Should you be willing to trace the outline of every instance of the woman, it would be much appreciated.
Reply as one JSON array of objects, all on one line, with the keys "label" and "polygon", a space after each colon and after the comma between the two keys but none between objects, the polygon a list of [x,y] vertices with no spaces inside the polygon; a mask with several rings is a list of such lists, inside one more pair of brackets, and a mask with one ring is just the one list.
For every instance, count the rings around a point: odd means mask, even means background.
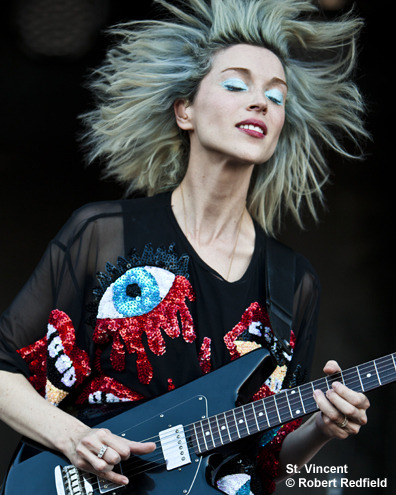
[{"label": "woman", "polygon": [[[299,223],[303,203],[315,217],[315,201],[326,178],[326,166],[322,151],[323,143],[348,156],[339,136],[365,136],[360,117],[363,105],[358,91],[349,78],[354,65],[356,37],[362,22],[351,16],[325,23],[311,2],[291,0],[213,0],[209,5],[202,0],[187,0],[180,9],[160,0],[173,20],[139,22],[117,27],[114,32],[122,37],[93,78],[92,85],[99,97],[98,108],[85,116],[91,159],[106,158],[107,173],[126,183],[129,192],[141,191],[149,197],[87,205],[76,212],[52,242],[30,280],[1,319],[0,417],[17,431],[65,455],[76,466],[123,485],[128,477],[114,471],[113,466],[133,453],[144,454],[153,451],[155,444],[132,442],[103,429],[93,429],[63,410],[75,405],[128,402],[154,397],[203,375],[256,348],[269,348],[278,366],[253,398],[263,397],[304,380],[309,373],[315,339],[319,286],[315,272],[302,256],[296,258],[292,331],[286,350],[271,327],[265,302],[265,261],[267,236],[273,236],[281,221],[281,214],[289,210]],[[313,393],[320,411],[300,427],[297,421],[270,432],[220,468],[214,482],[223,493],[271,493],[285,474],[286,464],[304,465],[330,438],[346,438],[366,423],[367,398],[336,382],[326,396],[319,390]],[[327,374],[339,370],[337,363],[329,360],[324,369]]]}]

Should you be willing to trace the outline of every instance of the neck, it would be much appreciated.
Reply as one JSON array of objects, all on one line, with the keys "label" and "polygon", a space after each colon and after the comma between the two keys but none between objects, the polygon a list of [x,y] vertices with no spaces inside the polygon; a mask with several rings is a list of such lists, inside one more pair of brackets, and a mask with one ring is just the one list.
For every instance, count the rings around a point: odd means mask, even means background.
[{"label": "neck", "polygon": [[249,264],[254,248],[255,231],[252,220],[246,209],[246,200],[251,172],[242,174],[222,174],[217,177],[213,174],[207,174],[203,172],[193,173],[189,170],[182,182],[172,195],[172,204],[175,217],[191,245],[203,260],[229,281],[238,280],[243,274]]},{"label": "neck", "polygon": [[[189,168],[181,184],[174,192],[173,200],[174,204],[174,211],[180,225],[189,239],[201,243],[208,243],[220,238],[233,237],[238,226],[242,213],[245,209],[247,196],[250,180],[251,170],[244,170],[242,174],[240,170],[217,173],[215,169],[211,174],[206,171]],[[248,220],[247,214],[244,221]]]}]

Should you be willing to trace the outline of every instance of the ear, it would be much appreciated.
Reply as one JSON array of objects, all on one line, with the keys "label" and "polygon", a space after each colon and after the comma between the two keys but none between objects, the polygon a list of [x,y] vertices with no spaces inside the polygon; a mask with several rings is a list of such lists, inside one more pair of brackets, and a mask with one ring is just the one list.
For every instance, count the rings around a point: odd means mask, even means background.
[{"label": "ear", "polygon": [[193,130],[192,117],[192,106],[190,102],[186,99],[177,99],[174,104],[174,111],[177,124],[179,128],[186,131]]}]

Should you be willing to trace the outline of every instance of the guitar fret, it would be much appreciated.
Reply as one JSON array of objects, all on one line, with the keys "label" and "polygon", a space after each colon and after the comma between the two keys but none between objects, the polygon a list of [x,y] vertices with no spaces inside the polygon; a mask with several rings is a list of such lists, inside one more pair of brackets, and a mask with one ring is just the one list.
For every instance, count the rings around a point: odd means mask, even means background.
[{"label": "guitar fret", "polygon": [[253,406],[254,402],[252,402],[243,406],[244,415],[249,435],[260,431],[260,428],[257,422],[257,417],[256,419],[255,411]]},{"label": "guitar fret", "polygon": [[193,424],[194,430],[194,434],[195,432],[194,438],[196,442],[196,445],[198,449],[199,453],[202,453],[202,451],[200,439],[199,432],[198,432],[196,427],[196,423]]},{"label": "guitar fret", "polygon": [[287,392],[285,392],[285,396],[287,401],[288,408],[290,412],[291,417],[293,418],[293,415],[289,400]]},{"label": "guitar fret", "polygon": [[282,419],[279,412],[277,401],[276,395],[273,396],[274,399],[274,403],[276,408],[276,412],[279,419],[279,422],[282,422]]},{"label": "guitar fret", "polygon": [[300,392],[299,387],[297,389],[293,389],[287,392],[287,395],[290,406],[293,416],[298,416],[305,412],[303,401],[302,401]]},{"label": "guitar fret", "polygon": [[270,426],[269,425],[266,410],[264,405],[264,401],[262,399],[253,403],[253,407],[255,411],[255,415],[260,430],[263,430]]},{"label": "guitar fret", "polygon": [[280,418],[280,422],[283,423],[288,421],[292,419],[294,417],[293,416],[287,405],[287,399],[285,396],[285,392],[282,391],[274,396],[276,407],[277,405],[277,411]]},{"label": "guitar fret", "polygon": [[238,408],[234,410],[236,414],[235,413],[237,425],[239,437],[241,438],[245,437],[249,435],[248,429],[245,418],[243,409],[242,407],[238,407]]},{"label": "guitar fret", "polygon": [[374,365],[373,360],[372,362],[366,363],[358,367],[361,371],[361,376],[365,389],[366,390],[370,390],[379,386],[379,382]]},{"label": "guitar fret", "polygon": [[356,367],[356,368],[358,375],[361,386],[361,389],[364,393],[365,391],[365,390],[361,377],[360,372],[358,367]]},{"label": "guitar fret", "polygon": [[278,425],[281,421],[278,413],[277,410],[276,401],[275,403],[274,395],[265,398],[264,401],[266,404],[266,409],[268,421],[269,426],[273,426]]},{"label": "guitar fret", "polygon": [[222,442],[216,416],[209,418],[209,422],[211,433],[211,437],[215,448],[222,444]]},{"label": "guitar fret", "polygon": [[209,450],[207,440],[207,436],[205,430],[203,426],[203,422],[201,421],[200,420],[200,424],[202,431],[202,437],[204,441],[206,451],[207,450]]},{"label": "guitar fret", "polygon": [[395,356],[393,353],[392,358],[393,362],[393,366],[394,366],[396,372],[396,365]]},{"label": "guitar fret", "polygon": [[222,445],[224,445],[223,439],[222,438],[220,426],[218,418],[218,416],[216,416],[216,420],[217,428],[219,435],[219,439]]},{"label": "guitar fret", "polygon": [[226,418],[225,413],[221,413],[223,414],[217,416],[219,426],[219,430],[222,443],[222,444],[231,442],[232,441],[228,426],[228,424]]},{"label": "guitar fret", "polygon": [[313,397],[313,390],[314,392],[313,382],[311,382],[311,383],[300,386],[301,394],[304,405],[304,409],[305,413],[310,413],[318,409],[315,401]]},{"label": "guitar fret", "polygon": [[379,373],[378,372],[377,366],[375,360],[373,362],[377,377],[380,385],[382,385],[382,384]]},{"label": "guitar fret", "polygon": [[360,377],[356,368],[351,368],[344,373],[344,384],[349,388],[355,391],[361,392],[363,389],[360,387],[362,386],[361,382]]},{"label": "guitar fret", "polygon": [[[391,382],[395,380],[396,376],[396,367],[394,364],[394,355],[391,356],[383,357],[376,360],[378,363],[378,368],[381,378],[381,384],[384,385]],[[392,369],[392,366],[394,366],[395,370]]]},{"label": "guitar fret", "polygon": [[269,428],[271,426],[270,423],[270,421],[268,415],[267,409],[265,403],[264,399],[263,401],[262,399],[262,403],[265,414],[266,420]]},{"label": "guitar fret", "polygon": [[241,437],[239,430],[237,419],[235,414],[235,410],[233,410],[234,421],[236,429],[237,434],[240,439]]},{"label": "guitar fret", "polygon": [[227,411],[226,416],[227,420],[232,441],[238,440],[240,438],[239,435],[238,429],[236,423],[234,411],[233,410],[228,412]]},{"label": "guitar fret", "polygon": [[254,420],[256,425],[257,431],[258,433],[260,430],[260,429],[257,418],[255,409],[254,408],[254,403],[252,403],[250,404],[253,414]]},{"label": "guitar fret", "polygon": [[305,414],[306,412],[306,411],[305,407],[304,402],[301,395],[300,387],[298,387],[298,389],[300,400],[301,403],[304,411]]},{"label": "guitar fret", "polygon": [[[340,382],[340,375],[341,374],[337,373],[336,374],[327,376],[323,378],[316,380],[312,383],[312,393],[314,389],[318,390],[317,389],[321,390],[324,394],[329,390],[332,388],[332,384],[336,381]],[[315,383],[315,388],[314,386]]]},{"label": "guitar fret", "polygon": [[231,437],[229,429],[228,424],[225,413],[224,414],[224,419],[227,430],[227,433],[229,437],[230,441],[232,441],[232,437]]},{"label": "guitar fret", "polygon": [[248,424],[245,413],[244,407],[242,407],[242,410],[243,414],[246,427],[248,435],[250,435],[249,425]]}]

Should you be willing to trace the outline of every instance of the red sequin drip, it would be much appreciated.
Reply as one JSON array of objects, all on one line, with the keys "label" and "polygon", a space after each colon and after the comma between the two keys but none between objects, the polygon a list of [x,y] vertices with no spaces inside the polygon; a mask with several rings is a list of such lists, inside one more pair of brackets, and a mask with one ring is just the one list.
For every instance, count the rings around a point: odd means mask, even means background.
[{"label": "red sequin drip", "polygon": [[112,337],[113,341],[111,355],[111,363],[115,370],[122,372],[125,368],[125,352],[137,354],[137,365],[139,382],[146,384],[150,383],[153,375],[153,371],[143,344],[142,335],[146,335],[149,349],[158,356],[162,355],[166,352],[165,343],[161,331],[162,330],[171,338],[180,337],[180,328],[178,318],[180,316],[182,336],[184,340],[189,343],[193,342],[196,336],[191,315],[185,302],[186,297],[193,302],[194,296],[192,288],[186,277],[176,276],[172,286],[168,293],[161,303],[148,313],[135,317],[115,319],[102,319],[98,320],[93,337],[94,342],[98,344],[107,344]]},{"label": "red sequin drip", "polygon": [[248,329],[250,325],[254,322],[261,322],[265,326],[270,327],[269,317],[266,311],[256,302],[254,302],[247,308],[242,316],[241,321],[229,332],[224,336],[224,341],[228,350],[229,350],[231,357],[231,361],[239,356],[235,342],[238,336]]},{"label": "red sequin drip", "polygon": [[45,337],[32,344],[17,351],[29,366],[30,375],[29,380],[33,387],[43,396],[45,396],[46,375],[47,343],[47,338]]},{"label": "red sequin drip", "polygon": [[170,378],[168,378],[168,391],[171,391],[175,389],[175,386],[172,379]]},{"label": "red sequin drip", "polygon": [[211,370],[211,339],[207,337],[205,337],[201,346],[201,348],[199,354],[199,364],[203,373],[205,374],[210,372]]}]

